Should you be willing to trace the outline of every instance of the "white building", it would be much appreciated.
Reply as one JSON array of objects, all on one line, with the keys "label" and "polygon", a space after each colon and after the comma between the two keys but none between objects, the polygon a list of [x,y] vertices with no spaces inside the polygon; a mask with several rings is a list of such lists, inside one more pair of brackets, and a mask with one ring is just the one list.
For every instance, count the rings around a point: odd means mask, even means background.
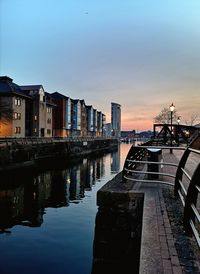
[{"label": "white building", "polygon": [[112,135],[118,138],[122,137],[121,136],[121,105],[116,103],[113,103],[112,101],[111,106],[111,117],[112,131]]}]

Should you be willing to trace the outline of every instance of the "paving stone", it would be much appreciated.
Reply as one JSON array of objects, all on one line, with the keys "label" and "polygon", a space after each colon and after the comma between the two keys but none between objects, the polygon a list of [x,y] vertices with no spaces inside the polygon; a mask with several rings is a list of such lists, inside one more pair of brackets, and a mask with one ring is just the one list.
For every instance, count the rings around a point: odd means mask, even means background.
[{"label": "paving stone", "polygon": [[166,269],[165,271],[165,268],[163,273],[166,274],[173,274],[173,270],[171,269]]},{"label": "paving stone", "polygon": [[174,266],[172,267],[173,271],[173,274],[182,274],[183,272],[181,267],[179,266]]},{"label": "paving stone", "polygon": [[[145,273],[160,273],[158,274],[165,273],[173,274],[186,273],[198,273],[190,270],[194,271],[194,265],[190,262],[186,265],[181,266],[180,264],[181,262],[176,249],[177,245],[177,234],[182,228],[178,226],[176,231],[173,230],[176,225],[176,220],[173,219],[174,213],[173,211],[174,209],[171,204],[167,204],[164,198],[162,193],[164,189],[171,189],[173,194],[173,189],[169,187],[159,186],[152,183],[147,186],[143,184],[140,189],[149,195],[148,199],[148,206],[145,210],[151,215],[152,220],[150,221],[154,223],[154,230],[149,233],[151,236],[149,241],[155,240],[152,244],[153,248],[151,250],[151,245],[148,241],[148,247],[149,249],[146,255],[153,256],[156,254],[158,262],[150,258],[146,258],[146,268],[144,268],[149,270]],[[166,153],[164,161],[177,163],[177,159],[174,152],[173,154]],[[169,173],[176,172],[176,167],[163,167],[163,172]],[[164,178],[163,176],[163,180],[174,182],[174,178]],[[180,255],[185,252],[182,250],[179,254]],[[150,231],[153,226],[150,224]],[[147,267],[148,263],[150,264],[150,268]],[[160,251],[160,256],[158,255],[158,251]],[[176,202],[173,198],[174,205]],[[140,269],[140,273],[143,274],[141,270]],[[157,232],[157,236],[155,235]]]},{"label": "paving stone", "polygon": [[180,266],[180,264],[178,256],[171,256],[171,260],[172,266]]},{"label": "paving stone", "polygon": [[161,243],[166,243],[167,245],[166,235],[162,236],[159,236],[159,239]]},{"label": "paving stone", "polygon": [[170,257],[169,250],[161,250],[161,257],[164,259],[170,259]]},{"label": "paving stone", "polygon": [[177,251],[175,247],[170,247],[169,250],[170,256],[178,256],[177,253]]},{"label": "paving stone", "polygon": [[167,243],[169,247],[169,249],[174,247],[174,240],[169,239],[168,238]]},{"label": "paving stone", "polygon": [[163,269],[167,269],[172,270],[172,268],[171,261],[167,259],[164,259],[162,260],[163,264]]}]

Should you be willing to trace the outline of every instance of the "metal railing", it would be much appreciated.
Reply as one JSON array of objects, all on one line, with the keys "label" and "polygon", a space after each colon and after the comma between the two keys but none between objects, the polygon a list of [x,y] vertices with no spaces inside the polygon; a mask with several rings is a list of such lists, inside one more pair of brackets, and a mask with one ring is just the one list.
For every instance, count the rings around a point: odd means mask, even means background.
[{"label": "metal railing", "polygon": [[[135,178],[131,175],[135,174],[152,175],[157,175],[157,177],[162,176],[171,177],[175,179],[175,175],[174,174],[161,172],[156,171],[156,172],[152,171],[140,170],[138,172],[137,168],[139,165],[144,164],[158,166],[167,166],[178,167],[178,164],[167,162],[159,161],[161,162],[154,161],[150,161],[146,160],[146,158],[148,154],[148,149],[153,149],[168,150],[170,149],[185,150],[185,147],[181,147],[151,146],[145,144],[145,145],[138,146],[136,147],[132,146],[126,158],[123,169],[123,182],[125,182],[128,180],[138,182],[142,182],[147,183],[152,181],[152,179],[141,179]],[[166,184],[174,186],[175,185],[167,181],[161,180],[153,180],[156,183]]]},{"label": "metal railing", "polygon": [[[132,146],[126,158],[122,174],[124,184],[129,180],[135,182],[150,183],[157,183],[166,184],[174,187],[175,196],[180,198],[181,201],[184,208],[184,227],[187,233],[189,234],[193,233],[199,247],[200,247],[200,235],[199,231],[200,227],[200,216],[199,211],[197,206],[198,196],[200,192],[200,150],[189,148],[191,147],[173,147],[153,146],[145,145],[138,146],[136,147]],[[178,150],[185,150],[178,164],[174,163],[159,161],[149,161],[146,159],[148,154],[148,149],[153,149],[151,148],[163,150],[169,149]],[[164,166],[168,166],[177,167],[176,174],[167,173],[154,171],[149,171],[144,168],[141,170],[137,170],[139,165],[141,168],[141,164],[145,165]],[[199,156],[197,165],[192,175],[189,174],[186,168],[186,164],[191,153]],[[144,175],[152,175],[170,177],[174,179],[174,184],[168,181],[151,179],[146,179]],[[141,175],[138,179],[135,175]]]},{"label": "metal railing", "polygon": [[[200,215],[198,210],[197,205],[198,196],[200,192],[200,163],[198,163],[191,177],[185,169],[185,167],[188,159],[191,153],[199,155],[199,159],[200,157],[200,150],[193,149],[188,147],[185,151],[179,163],[176,174],[174,190],[175,191],[175,195],[180,197],[180,199],[184,207],[184,225],[185,229],[188,233],[192,233],[195,237],[199,247],[200,247],[200,237],[199,233],[198,228],[200,224]],[[188,183],[188,188],[185,187],[184,183],[187,179]],[[187,178],[186,179],[183,183],[183,177]]]}]

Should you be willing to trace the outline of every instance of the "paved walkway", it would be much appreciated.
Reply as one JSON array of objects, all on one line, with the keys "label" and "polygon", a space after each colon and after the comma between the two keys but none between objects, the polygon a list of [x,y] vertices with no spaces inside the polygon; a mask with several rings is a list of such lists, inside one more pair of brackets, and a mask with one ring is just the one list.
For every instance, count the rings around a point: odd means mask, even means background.
[{"label": "paved walkway", "polygon": [[[141,247],[140,273],[166,273],[170,274],[189,273],[200,273],[200,269],[195,257],[184,253],[184,248],[188,249],[187,245],[182,245],[177,254],[177,246],[178,246],[176,236],[173,229],[172,230],[174,220],[171,215],[169,219],[169,213],[167,207],[170,207],[166,203],[166,199],[164,199],[163,194],[165,191],[169,190],[170,186],[165,186],[156,184],[152,182],[153,183],[141,183],[138,187],[138,184],[136,189],[145,193],[144,202],[142,238]],[[164,162],[178,163],[181,156],[182,152],[177,153],[174,151],[173,155],[166,152],[163,155]],[[176,174],[176,167],[164,166],[161,172],[171,173]],[[182,230],[183,237],[182,242],[183,244],[188,243],[188,238]],[[173,182],[175,179],[164,176],[162,180]],[[174,206],[172,211],[176,211],[176,201],[173,197]],[[183,238],[187,237],[187,241]],[[173,186],[172,189],[171,193],[173,193]],[[178,215],[180,220],[181,215]]]},{"label": "paved walkway", "polygon": [[147,187],[143,187],[141,186],[140,190],[145,192],[145,197],[143,215],[143,226],[142,235],[141,252],[140,269],[140,273],[172,273],[177,274],[182,273],[182,268],[181,268],[175,245],[174,239],[169,220],[167,213],[165,204],[162,193],[161,187],[159,187],[155,184],[152,184]]}]

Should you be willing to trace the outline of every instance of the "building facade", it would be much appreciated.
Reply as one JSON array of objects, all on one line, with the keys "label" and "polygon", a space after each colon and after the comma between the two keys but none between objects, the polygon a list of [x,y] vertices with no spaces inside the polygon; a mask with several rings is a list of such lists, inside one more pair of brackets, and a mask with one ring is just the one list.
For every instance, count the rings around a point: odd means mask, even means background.
[{"label": "building facade", "polygon": [[97,136],[97,110],[95,109],[93,109],[93,136]]},{"label": "building facade", "polygon": [[103,131],[103,121],[102,112],[101,111],[97,111],[97,132],[96,136],[102,136],[103,134],[102,135]]},{"label": "building facade", "polygon": [[51,137],[53,136],[52,131],[52,111],[53,105],[51,101],[51,98],[47,92],[46,94],[42,85],[30,85],[26,86],[19,86],[25,95],[29,96],[30,100],[27,100],[26,115],[26,136],[41,137]]},{"label": "building facade", "polygon": [[106,137],[111,137],[112,135],[112,124],[110,123],[106,123],[104,126],[103,130],[104,134],[102,134]]},{"label": "building facade", "polygon": [[115,138],[120,138],[121,136],[121,105],[116,103],[113,103],[112,101],[111,106],[111,116],[112,132],[112,136],[117,137]]},{"label": "building facade", "polygon": [[72,104],[71,107],[71,113],[72,125],[71,136],[73,137],[77,136],[81,136],[81,103],[79,99],[71,99]]},{"label": "building facade", "polygon": [[88,129],[87,124],[87,107],[86,109],[85,101],[83,100],[80,101],[81,105],[81,136],[83,137],[87,136]]},{"label": "building facade", "polygon": [[[105,115],[100,111],[98,111],[91,106],[87,106],[84,100],[72,99],[57,92],[51,93],[45,92],[45,91],[42,85],[32,85],[20,86],[14,83],[12,79],[6,76],[2,76],[0,79],[0,137],[62,137],[89,136],[94,137],[103,135],[103,129],[105,122]],[[2,110],[7,108],[7,112]],[[8,112],[9,116],[4,114]]]},{"label": "building facade", "polygon": [[0,76],[0,106],[1,110],[0,115],[0,137],[25,137],[25,116],[26,100],[29,96],[25,96],[20,88],[17,84],[13,83],[13,79],[10,78],[6,76],[2,76],[1,78]]},{"label": "building facade", "polygon": [[86,106],[87,112],[87,122],[88,132],[88,136],[93,136],[94,127],[94,123],[93,125],[94,121],[93,114],[94,114],[93,107],[91,106]]},{"label": "building facade", "polygon": [[53,102],[55,106],[53,109],[53,118],[52,116],[53,122],[53,136],[56,137],[70,137],[71,135],[71,99],[57,92],[55,92],[49,95],[53,98]]}]

